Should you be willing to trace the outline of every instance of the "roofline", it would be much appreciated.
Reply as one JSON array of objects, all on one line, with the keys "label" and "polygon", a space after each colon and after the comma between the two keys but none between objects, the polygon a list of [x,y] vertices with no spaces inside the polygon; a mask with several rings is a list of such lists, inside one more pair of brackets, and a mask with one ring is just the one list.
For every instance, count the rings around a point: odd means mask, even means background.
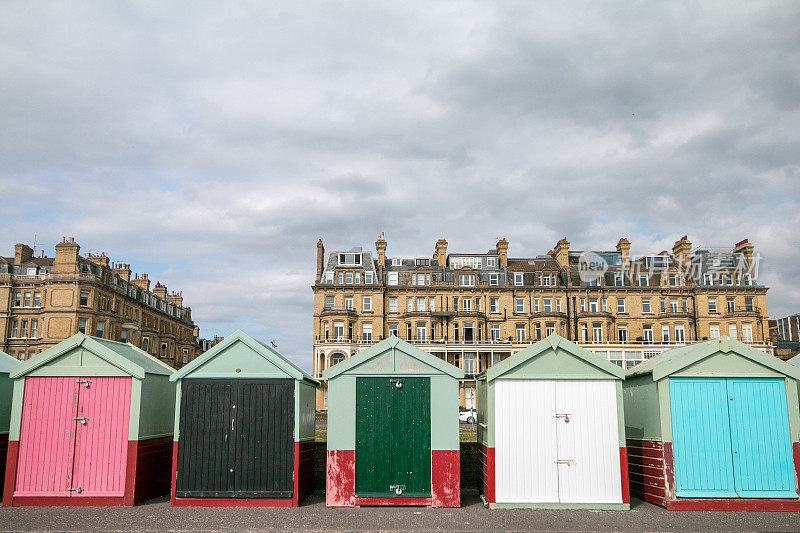
[{"label": "roofline", "polygon": [[555,350],[559,348],[581,359],[587,363],[621,380],[625,380],[625,371],[620,367],[600,357],[555,333],[553,333],[543,339],[517,352],[510,357],[492,366],[478,377],[491,381],[496,379],[549,349]]},{"label": "roofline", "polygon": [[[221,352],[236,342],[241,341],[254,351],[275,365],[289,376],[300,381],[305,380],[317,385],[321,384],[301,369],[290,362],[276,350],[261,343],[241,330],[237,330],[219,343],[170,376],[170,381],[176,381],[190,374],[201,367]],[[270,354],[265,355],[265,351]]]}]

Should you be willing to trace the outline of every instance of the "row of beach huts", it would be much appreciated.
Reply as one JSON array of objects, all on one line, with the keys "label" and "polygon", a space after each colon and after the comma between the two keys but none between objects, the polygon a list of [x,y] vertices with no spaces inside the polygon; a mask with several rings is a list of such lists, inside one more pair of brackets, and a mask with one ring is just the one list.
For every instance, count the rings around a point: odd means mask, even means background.
[{"label": "row of beach huts", "polygon": [[[630,495],[674,510],[800,510],[800,413],[798,409],[799,367],[726,337],[673,349],[626,371],[554,333],[497,364],[477,377],[477,418],[481,496],[489,508],[560,508],[629,509]],[[170,493],[175,506],[297,506],[315,490],[315,391],[319,383],[273,348],[238,331],[177,372],[132,345],[78,334],[22,363],[0,352],[0,473],[4,482],[3,505],[131,505]],[[326,503],[331,506],[412,505],[455,507],[461,506],[458,387],[463,371],[397,338],[392,336],[326,370],[328,401]]]}]

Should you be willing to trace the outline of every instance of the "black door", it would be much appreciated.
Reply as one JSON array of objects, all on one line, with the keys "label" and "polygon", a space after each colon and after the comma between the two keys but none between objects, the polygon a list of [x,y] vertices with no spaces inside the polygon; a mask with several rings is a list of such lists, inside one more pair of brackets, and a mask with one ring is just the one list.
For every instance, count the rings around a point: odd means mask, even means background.
[{"label": "black door", "polygon": [[292,430],[294,423],[294,381],[290,379],[245,380],[241,379],[184,379],[182,383],[181,411],[176,488],[176,497],[288,498],[292,497],[294,439]]}]

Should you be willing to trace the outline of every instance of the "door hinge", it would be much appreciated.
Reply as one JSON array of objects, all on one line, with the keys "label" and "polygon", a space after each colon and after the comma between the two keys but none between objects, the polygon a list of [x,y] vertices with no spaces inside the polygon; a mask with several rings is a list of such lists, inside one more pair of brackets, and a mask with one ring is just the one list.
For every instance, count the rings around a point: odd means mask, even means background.
[{"label": "door hinge", "polygon": [[400,495],[405,491],[406,487],[404,484],[394,484],[389,487],[390,491],[394,491],[396,495]]},{"label": "door hinge", "polygon": [[70,488],[66,490],[69,492],[75,492],[79,493],[83,492],[84,489],[80,487],[76,488]]},{"label": "door hinge", "polygon": [[73,420],[81,422],[84,426],[89,419],[88,417],[74,417]]},{"label": "door hinge", "polygon": [[569,413],[563,413],[561,414],[556,414],[555,413],[554,418],[563,418],[566,423],[569,423],[571,414]]},{"label": "door hinge", "polygon": [[83,384],[87,389],[91,383],[91,380],[76,380],[76,384]]}]

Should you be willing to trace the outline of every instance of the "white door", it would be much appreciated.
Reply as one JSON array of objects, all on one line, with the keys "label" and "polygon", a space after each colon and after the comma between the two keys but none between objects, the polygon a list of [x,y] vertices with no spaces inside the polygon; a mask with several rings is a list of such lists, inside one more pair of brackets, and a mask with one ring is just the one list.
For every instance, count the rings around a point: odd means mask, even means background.
[{"label": "white door", "polygon": [[497,503],[542,503],[558,501],[557,454],[556,433],[554,424],[555,400],[555,381],[531,380],[496,380],[495,385],[495,492]]},{"label": "white door", "polygon": [[622,503],[616,392],[616,383],[612,380],[573,380],[556,382],[556,419],[558,454],[559,503]]},{"label": "white door", "polygon": [[497,503],[622,503],[617,412],[616,384],[613,380],[500,380],[495,381],[495,489]]}]

